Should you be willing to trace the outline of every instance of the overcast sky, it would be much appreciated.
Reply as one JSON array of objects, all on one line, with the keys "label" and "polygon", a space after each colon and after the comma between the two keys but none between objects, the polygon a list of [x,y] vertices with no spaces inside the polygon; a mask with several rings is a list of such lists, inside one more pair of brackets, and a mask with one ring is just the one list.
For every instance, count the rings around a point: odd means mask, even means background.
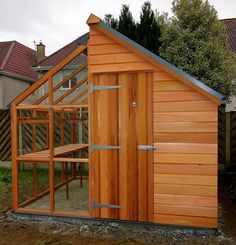
[{"label": "overcast sky", "polygon": [[[135,19],[138,19],[142,3],[143,4],[144,0],[76,0],[0,0],[0,8],[1,12],[0,17],[0,41],[16,40],[34,49],[34,40],[37,44],[41,40],[46,46],[46,51],[47,55],[51,54],[84,33],[88,31],[88,27],[85,23],[90,13],[93,13],[102,18],[106,12],[117,16],[119,15],[121,4],[127,4],[129,5]],[[229,18],[236,17],[236,0],[208,0],[215,7],[218,12],[219,18]],[[171,4],[172,0],[151,0],[153,8],[158,10],[158,12],[167,12],[171,13]]]}]

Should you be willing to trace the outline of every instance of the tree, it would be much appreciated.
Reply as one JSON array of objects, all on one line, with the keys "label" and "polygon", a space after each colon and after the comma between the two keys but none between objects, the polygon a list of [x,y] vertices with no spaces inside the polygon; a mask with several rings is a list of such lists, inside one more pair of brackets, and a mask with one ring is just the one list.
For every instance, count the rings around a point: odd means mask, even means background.
[{"label": "tree", "polygon": [[140,23],[137,24],[137,37],[138,43],[151,51],[156,54],[158,54],[160,46],[161,46],[160,39],[161,34],[160,25],[159,25],[156,17],[154,12],[151,8],[151,3],[147,1],[142,5],[140,16]]},{"label": "tree", "polygon": [[129,9],[129,6],[124,4],[121,8],[120,14],[118,19],[114,18],[114,16],[110,14],[105,14],[104,18],[104,22],[111,27],[115,29],[124,35],[135,41],[137,41],[137,30],[136,32],[137,27],[136,23]]},{"label": "tree", "polygon": [[106,14],[104,18],[105,23],[141,45],[153,52],[157,54],[159,50],[160,46],[160,39],[161,33],[160,26],[158,23],[157,17],[155,13],[151,8],[151,3],[147,1],[142,5],[141,10],[140,17],[140,21],[136,23],[129,9],[129,5],[122,5],[120,14],[118,19],[114,18],[111,14]]},{"label": "tree", "polygon": [[173,15],[162,27],[162,46],[160,50],[160,55],[174,65],[192,75],[209,86],[222,93],[227,98],[233,94],[235,90],[235,86],[232,82],[236,77],[236,68],[235,58],[229,50],[227,46],[227,35],[224,25],[218,20],[217,13],[213,6],[210,5],[208,1],[202,0],[174,0],[172,9]]},{"label": "tree", "polygon": [[136,24],[131,12],[130,13],[129,6],[127,5],[122,5],[121,10],[119,17],[117,28],[118,31],[128,37],[132,39],[132,40],[136,40]]}]

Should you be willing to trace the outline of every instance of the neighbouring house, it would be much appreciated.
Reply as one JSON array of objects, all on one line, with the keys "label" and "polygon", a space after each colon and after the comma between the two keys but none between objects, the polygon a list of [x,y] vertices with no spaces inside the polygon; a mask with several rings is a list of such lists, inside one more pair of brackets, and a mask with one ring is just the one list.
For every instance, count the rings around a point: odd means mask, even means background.
[{"label": "neighbouring house", "polygon": [[229,41],[229,48],[232,52],[236,54],[236,18],[231,18],[227,19],[222,19],[221,21],[225,24],[228,35]]},{"label": "neighbouring house", "polygon": [[[66,83],[63,84],[54,96],[59,97],[63,94],[67,92],[79,81],[87,75],[87,69],[83,69],[79,72],[75,74],[70,76],[74,72],[75,68],[80,69],[81,66],[87,62],[87,55],[84,53],[82,53],[72,61],[53,77],[54,84],[56,84],[69,76],[69,78]],[[88,39],[89,35],[90,34],[86,33],[60,49],[44,59],[36,64],[33,68],[38,74],[39,77],[44,74],[61,61],[72,52],[81,45],[86,44]],[[38,93],[34,93],[34,96],[31,97],[31,100],[37,100],[47,88],[47,86],[43,85],[43,88],[39,89]],[[66,98],[68,99],[71,97],[69,96]],[[85,87],[88,84],[84,84]]]},{"label": "neighbouring house", "polygon": [[[32,67],[40,57],[36,51],[16,41],[7,41],[5,42],[0,42],[0,108],[6,108],[7,105],[21,93],[28,88],[31,84],[37,80],[38,75],[32,68]],[[39,44],[38,47],[39,47],[43,44]],[[42,55],[41,58],[45,58]]]},{"label": "neighbouring house", "polygon": [[[236,18],[231,18],[227,19],[222,19],[221,21],[225,24],[228,36],[228,41],[230,51],[232,51],[236,56]],[[236,98],[234,95],[231,99],[231,103],[227,104],[226,105],[226,110],[227,112],[232,111],[236,111]]]}]

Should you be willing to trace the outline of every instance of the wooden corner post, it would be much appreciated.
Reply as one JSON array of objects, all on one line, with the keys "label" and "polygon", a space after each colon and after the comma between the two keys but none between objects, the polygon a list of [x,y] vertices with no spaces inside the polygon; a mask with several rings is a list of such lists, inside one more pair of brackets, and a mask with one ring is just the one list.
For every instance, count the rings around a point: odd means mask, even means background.
[{"label": "wooden corner post", "polygon": [[51,212],[55,211],[55,207],[54,184],[54,160],[53,162],[54,154],[54,124],[53,117],[54,119],[53,102],[53,81],[51,77],[50,77],[48,81],[49,95],[49,118],[49,156],[50,160],[49,161],[49,180],[50,198],[50,210]]},{"label": "wooden corner post", "polygon": [[[37,184],[38,186],[37,179],[37,162],[33,162],[33,196],[36,196],[37,194],[37,188],[38,190]],[[37,142],[36,143],[37,139],[36,124],[33,124],[32,146],[32,152],[36,152],[37,150],[36,146]],[[33,118],[36,118],[37,114],[36,110],[33,110]]]},{"label": "wooden corner post", "polygon": [[13,210],[16,210],[18,207],[19,202],[18,201],[18,168],[17,157],[18,153],[17,152],[18,147],[17,140],[18,142],[17,131],[17,113],[16,106],[13,104],[11,108],[11,129],[12,143],[11,141],[12,147],[12,204]]}]

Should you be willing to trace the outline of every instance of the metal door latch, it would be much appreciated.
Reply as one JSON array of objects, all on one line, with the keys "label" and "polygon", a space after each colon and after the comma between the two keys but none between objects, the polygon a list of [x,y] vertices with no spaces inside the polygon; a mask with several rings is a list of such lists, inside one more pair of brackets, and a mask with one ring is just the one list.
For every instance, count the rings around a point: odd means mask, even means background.
[{"label": "metal door latch", "polygon": [[156,150],[157,148],[157,147],[149,145],[138,145],[138,150],[146,150],[144,151],[152,150]]},{"label": "metal door latch", "polygon": [[91,209],[102,208],[122,208],[122,206],[117,205],[109,204],[95,203],[97,202],[93,201],[92,200]]}]

